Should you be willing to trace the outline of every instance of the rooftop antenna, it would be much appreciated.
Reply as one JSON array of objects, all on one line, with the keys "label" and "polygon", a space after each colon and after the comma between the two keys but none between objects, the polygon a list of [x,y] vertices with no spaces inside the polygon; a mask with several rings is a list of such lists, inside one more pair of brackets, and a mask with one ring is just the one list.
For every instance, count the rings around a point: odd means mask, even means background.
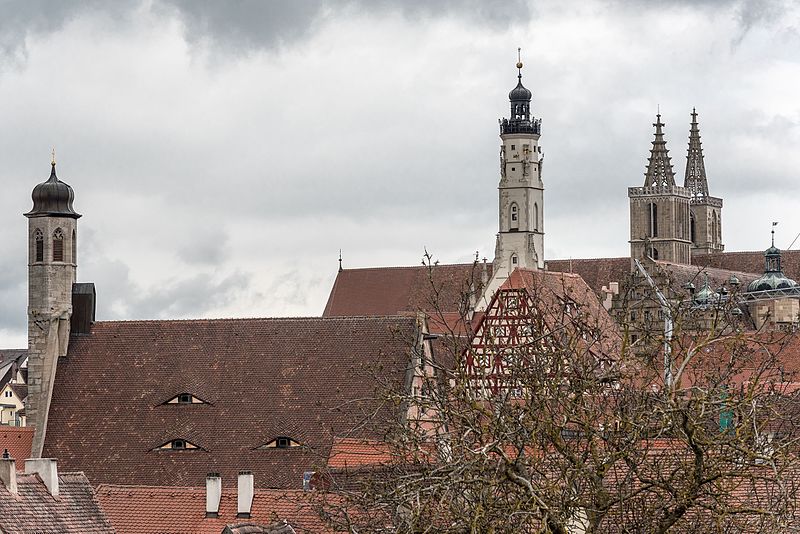
[{"label": "rooftop antenna", "polygon": [[342,251],[340,248],[339,253],[338,261],[339,265],[338,270],[340,273],[343,269],[342,264]]}]

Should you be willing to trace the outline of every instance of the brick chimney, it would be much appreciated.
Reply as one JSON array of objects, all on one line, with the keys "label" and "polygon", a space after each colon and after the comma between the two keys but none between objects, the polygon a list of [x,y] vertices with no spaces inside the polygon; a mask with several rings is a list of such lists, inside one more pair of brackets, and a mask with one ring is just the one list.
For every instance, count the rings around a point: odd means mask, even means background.
[{"label": "brick chimney", "polygon": [[222,491],[222,480],[219,473],[209,473],[206,478],[206,518],[219,518],[219,513],[220,502]]},{"label": "brick chimney", "polygon": [[238,509],[237,518],[251,518],[251,510],[254,493],[254,478],[251,471],[240,471],[238,475]]},{"label": "brick chimney", "polygon": [[16,467],[15,460],[8,455],[8,451],[6,448],[0,460],[0,480],[6,488],[11,494],[17,494],[18,492],[16,474]]},{"label": "brick chimney", "polygon": [[59,482],[56,459],[52,458],[25,459],[25,474],[38,474],[50,493],[54,497],[58,497],[59,493]]}]

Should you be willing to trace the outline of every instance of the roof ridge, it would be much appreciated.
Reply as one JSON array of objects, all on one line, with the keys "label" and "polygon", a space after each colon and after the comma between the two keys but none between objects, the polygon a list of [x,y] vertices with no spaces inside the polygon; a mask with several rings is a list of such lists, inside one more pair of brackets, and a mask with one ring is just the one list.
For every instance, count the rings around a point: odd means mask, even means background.
[{"label": "roof ridge", "polygon": [[604,257],[582,258],[562,258],[547,260],[544,262],[547,263],[553,261],[562,261],[566,262],[573,261],[595,261],[618,260],[630,260],[630,256],[616,256],[614,257]]},{"label": "roof ridge", "polygon": [[420,269],[429,268],[434,269],[444,267],[461,267],[479,265],[469,261],[468,263],[439,263],[431,266],[425,265],[392,266],[378,266],[354,268],[343,268],[341,272],[350,271],[384,270],[401,269]]},{"label": "roof ridge", "polygon": [[96,321],[94,324],[127,324],[140,323],[144,324],[163,323],[193,323],[255,321],[273,322],[306,320],[329,321],[341,321],[355,319],[385,320],[386,319],[408,319],[412,317],[408,315],[397,314],[395,315],[353,315],[331,316],[298,316],[276,317],[242,317],[220,318],[168,319],[124,319]]}]

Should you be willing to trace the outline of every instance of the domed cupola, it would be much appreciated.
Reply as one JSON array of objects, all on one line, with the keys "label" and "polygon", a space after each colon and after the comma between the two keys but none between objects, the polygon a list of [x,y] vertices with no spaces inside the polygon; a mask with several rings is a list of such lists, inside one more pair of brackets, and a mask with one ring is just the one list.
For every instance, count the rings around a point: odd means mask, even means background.
[{"label": "domed cupola", "polygon": [[530,107],[531,104],[532,92],[522,84],[522,75],[521,71],[523,66],[521,59],[520,51],[518,48],[518,61],[516,65],[518,72],[518,82],[515,88],[511,90],[509,94],[510,106],[510,118],[501,120],[501,134],[513,134],[517,133],[530,134],[540,134],[540,120],[533,118]]},{"label": "domed cupola", "polygon": [[748,288],[748,292],[766,291],[773,290],[798,288],[797,282],[785,276],[782,270],[781,263],[781,251],[774,244],[774,229],[772,232],[772,245],[764,252],[765,260],[765,270],[763,275],[749,284]]},{"label": "domed cupola", "polygon": [[708,273],[705,273],[705,281],[702,288],[693,295],[693,303],[698,306],[707,306],[715,303],[720,300],[720,294],[710,289]]},{"label": "domed cupola", "polygon": [[24,214],[27,218],[44,217],[65,217],[77,219],[82,216],[73,210],[74,193],[73,188],[58,179],[56,173],[56,164],[54,160],[51,165],[51,173],[49,179],[35,186],[32,193],[33,207],[31,211]]}]

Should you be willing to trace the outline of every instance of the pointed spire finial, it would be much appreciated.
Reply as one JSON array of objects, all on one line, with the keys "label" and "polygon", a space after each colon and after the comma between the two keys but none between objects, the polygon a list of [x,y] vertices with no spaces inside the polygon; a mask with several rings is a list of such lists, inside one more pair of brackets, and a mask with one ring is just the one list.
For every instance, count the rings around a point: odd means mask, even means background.
[{"label": "pointed spire finial", "polygon": [[53,148],[51,152],[51,165],[54,166],[56,165],[56,157],[55,148]]},{"label": "pointed spire finial", "polygon": [[518,61],[516,65],[518,69],[518,78],[521,79],[521,70],[523,66],[523,64],[521,60],[521,48],[518,48]]},{"label": "pointed spire finial", "polygon": [[339,265],[338,270],[340,273],[343,269],[342,264],[342,251],[340,248],[339,253],[338,261]]},{"label": "pointed spire finial", "polygon": [[773,248],[775,245],[774,241],[775,235],[775,226],[779,223],[774,221],[772,222],[771,239],[771,244]]}]

